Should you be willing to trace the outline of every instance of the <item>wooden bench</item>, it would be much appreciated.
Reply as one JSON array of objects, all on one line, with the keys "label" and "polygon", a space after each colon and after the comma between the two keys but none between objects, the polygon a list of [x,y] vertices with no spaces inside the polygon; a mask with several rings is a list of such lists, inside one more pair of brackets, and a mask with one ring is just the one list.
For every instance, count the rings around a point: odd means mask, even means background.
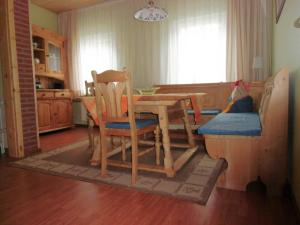
[{"label": "wooden bench", "polygon": [[[223,111],[228,104],[228,97],[230,96],[234,86],[234,82],[222,82],[220,83],[194,84],[183,84],[161,85],[154,85],[154,87],[159,87],[156,93],[206,93],[201,102],[202,114],[202,118],[201,123],[196,124],[198,125],[204,124],[215,117],[217,113],[206,113],[212,110],[218,110]],[[247,84],[249,87],[249,95],[253,98],[255,110],[257,111],[259,107],[261,98],[264,88],[264,82],[248,82]],[[194,120],[192,111],[188,111],[191,117],[190,119],[191,123]]]},{"label": "wooden bench", "polygon": [[[217,186],[235,190],[245,190],[247,185],[252,181],[256,181],[259,176],[265,184],[269,193],[274,194],[280,194],[287,178],[288,118],[288,100],[289,78],[287,69],[283,69],[275,76],[271,77],[266,81],[263,94],[257,115],[241,115],[221,114],[198,129],[199,134],[203,134],[207,151],[210,156],[215,159],[223,158],[227,160],[228,164],[228,168],[220,178]],[[230,116],[233,120],[231,125]]]}]

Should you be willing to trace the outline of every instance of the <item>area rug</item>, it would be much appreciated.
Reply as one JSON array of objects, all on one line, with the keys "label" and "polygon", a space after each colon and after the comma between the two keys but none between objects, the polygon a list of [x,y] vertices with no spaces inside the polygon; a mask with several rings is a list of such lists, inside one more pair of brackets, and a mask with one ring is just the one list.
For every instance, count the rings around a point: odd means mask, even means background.
[{"label": "area rug", "polygon": [[[109,167],[108,177],[101,177],[99,167],[93,167],[89,165],[89,161],[91,154],[88,148],[88,141],[82,141],[68,146],[62,147],[52,151],[38,154],[12,163],[12,165],[23,168],[30,169],[48,174],[62,176],[95,183],[99,182],[131,188],[147,192],[171,196],[178,198],[196,202],[202,205],[205,205],[212,191],[219,176],[227,167],[227,163],[223,160],[214,160],[210,158],[200,146],[198,150],[183,168],[178,172],[174,178],[169,178],[164,174],[149,172],[139,171],[139,179],[135,185],[131,185],[131,175],[129,169]],[[155,155],[143,158],[139,158],[140,162],[150,161],[152,156],[154,161]],[[175,151],[172,152],[175,158],[180,153]]]}]

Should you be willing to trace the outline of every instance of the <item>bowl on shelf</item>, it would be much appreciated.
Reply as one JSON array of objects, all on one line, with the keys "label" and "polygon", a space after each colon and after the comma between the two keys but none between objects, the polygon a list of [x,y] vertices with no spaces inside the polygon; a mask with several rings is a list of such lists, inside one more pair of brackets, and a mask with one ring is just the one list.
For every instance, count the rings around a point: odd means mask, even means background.
[{"label": "bowl on shelf", "polygon": [[37,42],[33,42],[33,44],[32,44],[34,49],[38,48],[38,43]]},{"label": "bowl on shelf", "polygon": [[154,95],[159,88],[160,87],[148,87],[146,88],[136,88],[135,90],[141,95]]}]

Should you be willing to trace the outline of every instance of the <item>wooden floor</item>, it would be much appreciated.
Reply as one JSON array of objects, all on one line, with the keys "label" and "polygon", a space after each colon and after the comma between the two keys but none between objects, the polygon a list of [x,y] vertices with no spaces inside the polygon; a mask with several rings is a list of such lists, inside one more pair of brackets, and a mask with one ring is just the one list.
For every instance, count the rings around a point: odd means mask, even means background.
[{"label": "wooden floor", "polygon": [[48,151],[71,144],[75,142],[86,140],[88,139],[88,131],[87,127],[82,127],[78,126],[80,127],[75,127],[67,129],[61,130],[60,130],[53,132],[45,133],[40,135],[40,145],[41,151],[45,152]]},{"label": "wooden floor", "polygon": [[94,184],[30,171],[6,166],[6,162],[0,162],[0,225],[61,225],[98,225],[102,224],[111,225],[149,225],[181,224],[222,225],[296,225],[294,210],[289,200],[276,198],[267,198],[259,194],[231,191],[216,188],[213,192],[206,206],[201,205],[164,196],[150,194],[103,184]]}]

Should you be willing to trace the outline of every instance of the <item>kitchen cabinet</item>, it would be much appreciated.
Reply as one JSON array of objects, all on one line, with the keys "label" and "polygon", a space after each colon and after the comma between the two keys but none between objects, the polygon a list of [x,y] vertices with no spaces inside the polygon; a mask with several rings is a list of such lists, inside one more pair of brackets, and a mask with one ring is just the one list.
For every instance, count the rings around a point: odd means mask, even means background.
[{"label": "kitchen cabinet", "polygon": [[63,37],[55,33],[44,28],[40,27],[36,25],[32,25],[32,40],[33,58],[35,66],[35,74],[36,76],[52,78],[63,81],[65,81],[67,68],[66,64],[65,41]]},{"label": "kitchen cabinet", "polygon": [[57,130],[70,127],[72,126],[72,94],[69,90],[63,89],[54,90],[52,89],[47,90],[37,90],[37,105],[38,115],[39,133],[43,133],[45,132]]}]

